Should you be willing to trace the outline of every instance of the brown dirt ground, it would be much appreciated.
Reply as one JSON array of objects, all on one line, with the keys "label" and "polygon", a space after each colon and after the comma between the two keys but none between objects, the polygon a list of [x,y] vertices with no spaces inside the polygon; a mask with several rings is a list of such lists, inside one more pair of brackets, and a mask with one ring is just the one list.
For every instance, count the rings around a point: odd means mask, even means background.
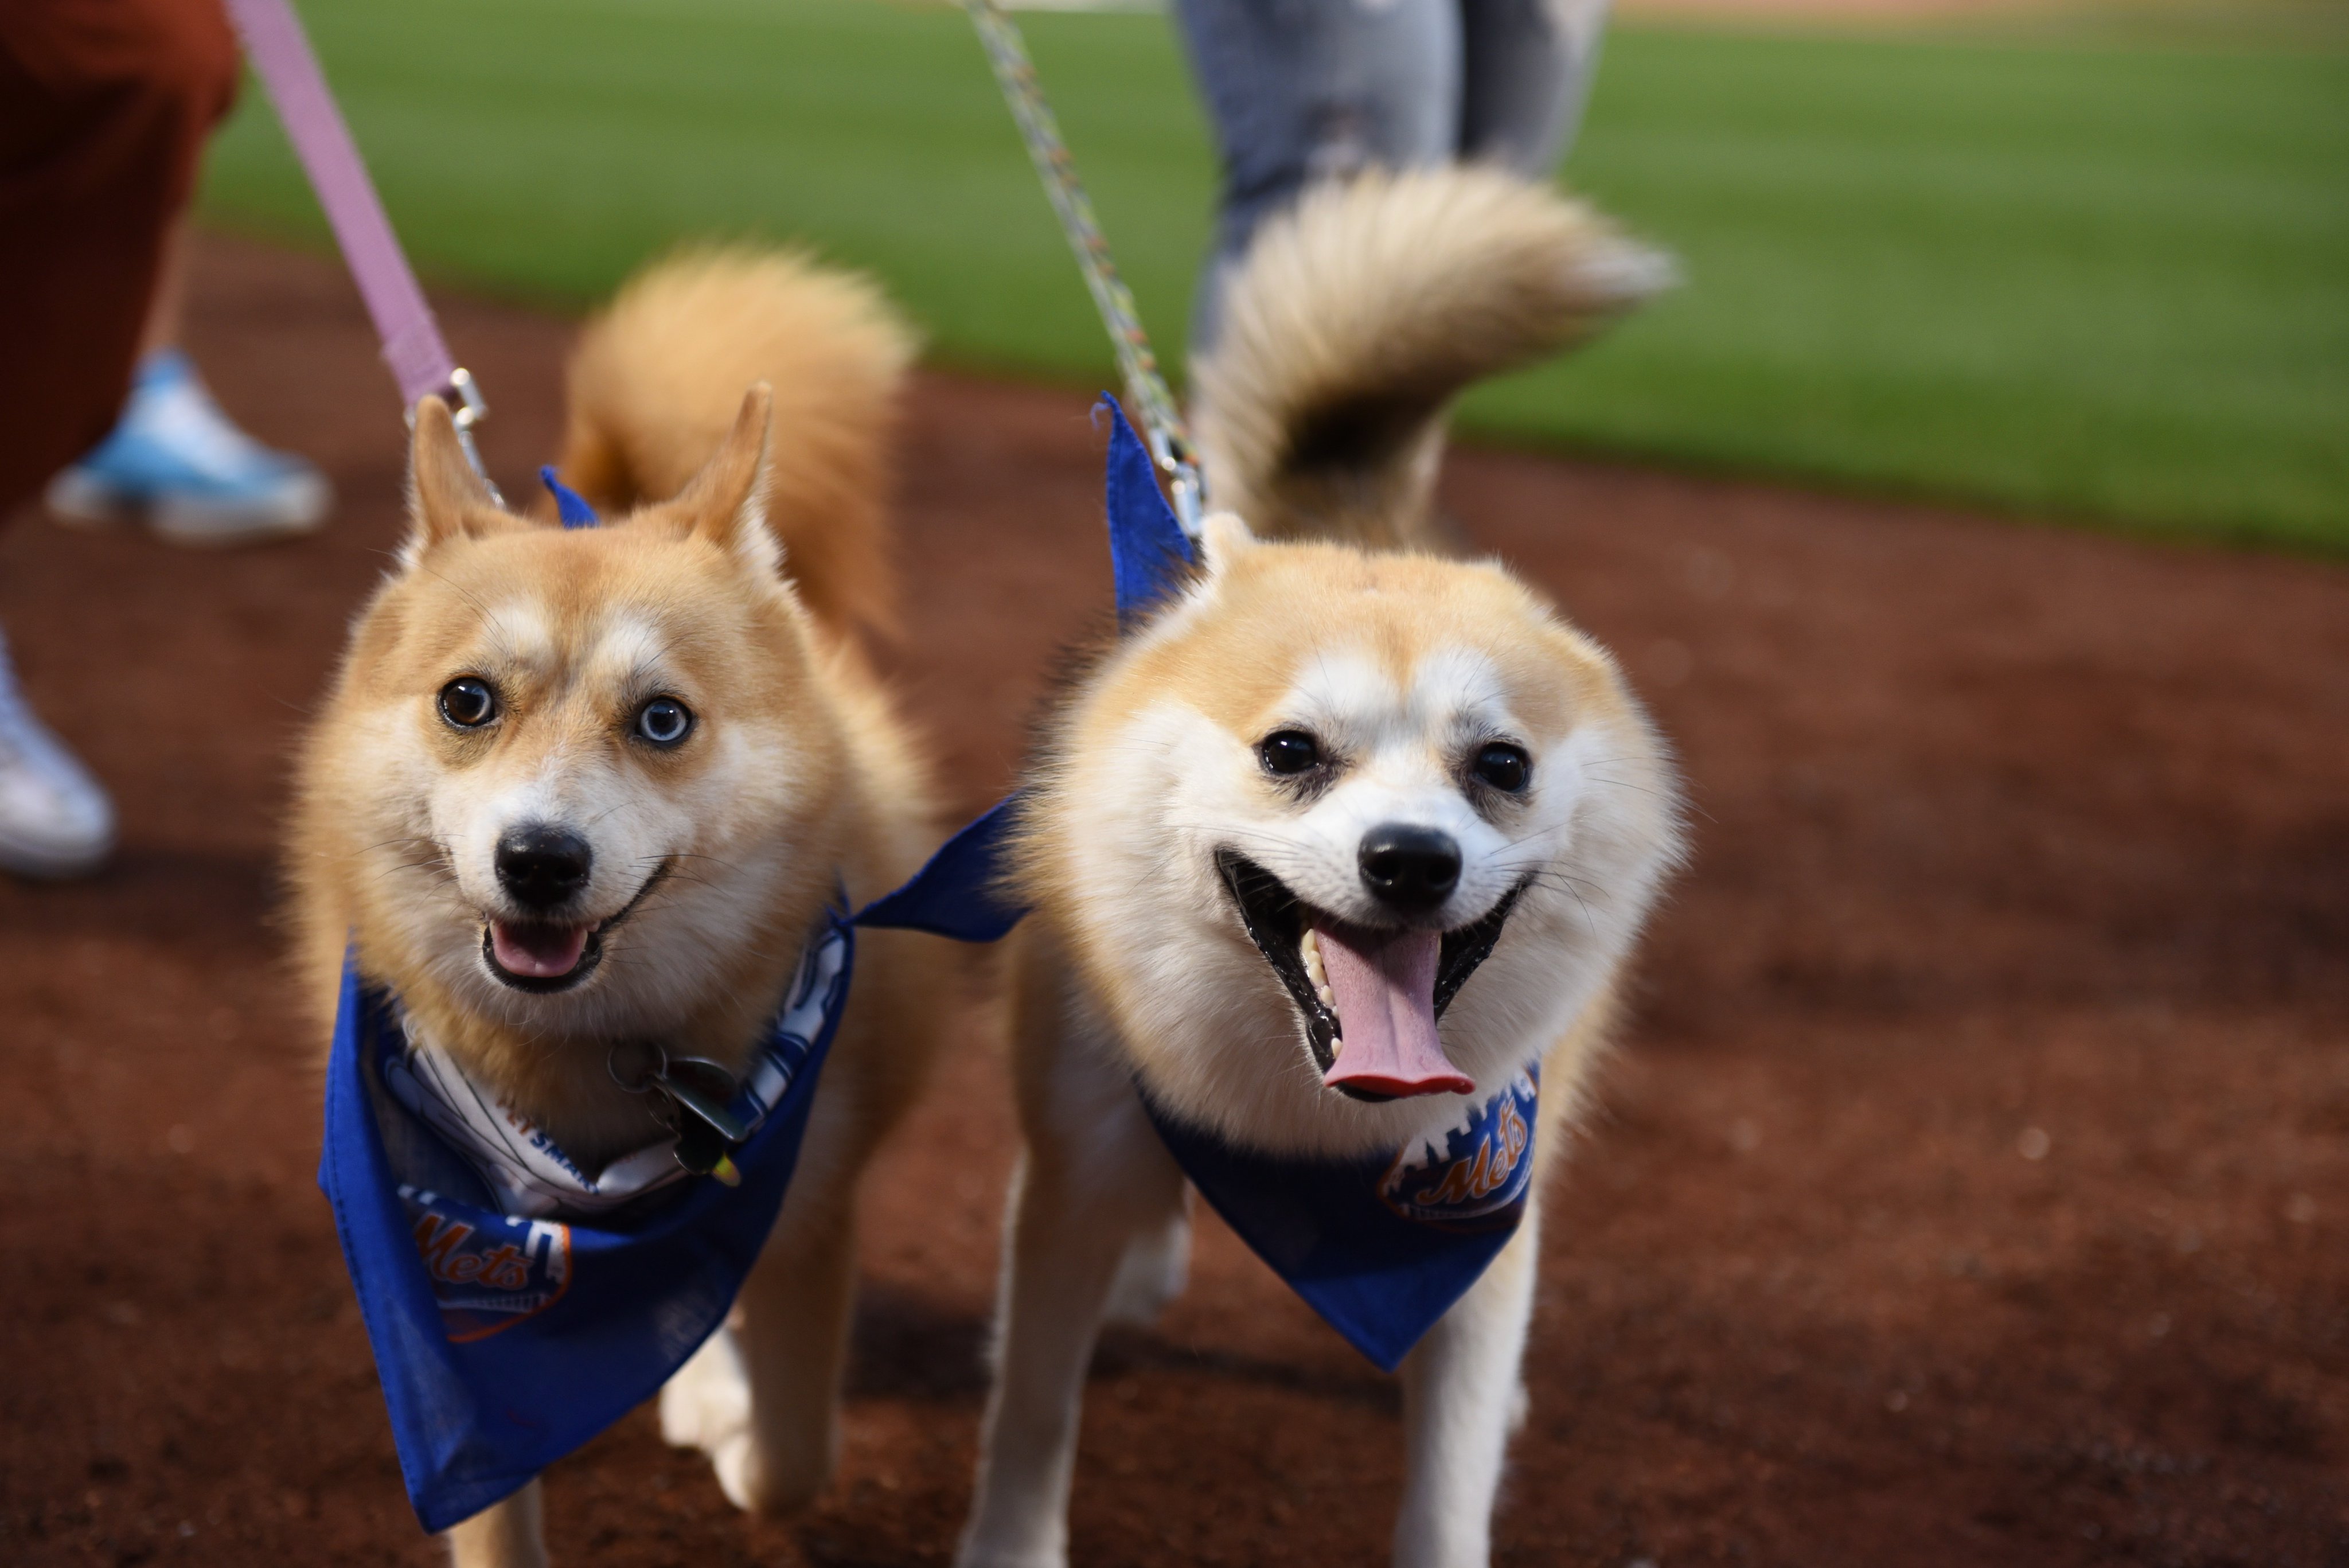
[{"label": "brown dirt ground", "polygon": [[[1501,1563],[2344,1563],[2349,1544],[2349,575],[2332,566],[2153,546],[1898,505],[1478,451],[1456,459],[1448,493],[1465,524],[1619,649],[1683,753],[1698,805],[1696,858],[1646,950],[1638,1016],[1557,1195],[1529,1374],[1533,1400],[1497,1528]],[[395,404],[348,287],[329,264],[213,239],[197,253],[193,345],[233,410],[333,471],[344,511],[316,542],[210,557],[26,519],[0,544],[0,607],[36,700],[119,789],[126,842],[111,871],[81,887],[0,888],[0,1558],[18,1563],[433,1562],[403,1501],[363,1334],[316,1191],[316,1059],[275,969],[274,846],[289,743],[398,525],[400,439]],[[942,1563],[968,1497],[1009,1120],[998,1067],[977,1026],[874,1183],[845,1453],[838,1483],[809,1518],[746,1521],[641,1411],[553,1473],[554,1543],[572,1564]],[[1159,1332],[1113,1337],[1092,1384],[1073,1524],[1088,1564],[1379,1561],[1397,1472],[1397,1396],[1209,1221],[1195,1285]],[[925,376],[904,487],[912,634],[895,662],[966,806],[1003,785],[1041,666],[1104,602],[1096,435],[1080,395]],[[498,403],[487,447],[512,490],[553,444],[563,323],[451,298],[446,323]]]}]

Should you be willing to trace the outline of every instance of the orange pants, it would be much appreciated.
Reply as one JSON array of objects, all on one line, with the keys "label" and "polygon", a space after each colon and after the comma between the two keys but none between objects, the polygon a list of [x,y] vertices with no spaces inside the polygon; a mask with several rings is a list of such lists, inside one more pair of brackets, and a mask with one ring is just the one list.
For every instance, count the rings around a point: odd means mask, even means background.
[{"label": "orange pants", "polygon": [[203,140],[234,99],[239,52],[219,0],[0,0],[0,519],[109,431],[124,400],[171,226],[189,201]]}]

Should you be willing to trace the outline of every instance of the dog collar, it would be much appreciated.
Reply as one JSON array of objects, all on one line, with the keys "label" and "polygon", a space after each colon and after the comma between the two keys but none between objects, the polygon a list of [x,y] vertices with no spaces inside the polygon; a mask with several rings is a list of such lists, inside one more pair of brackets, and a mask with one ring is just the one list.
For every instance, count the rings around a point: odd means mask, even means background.
[{"label": "dog collar", "polygon": [[[386,1033],[377,1071],[384,1091],[440,1139],[475,1176],[492,1207],[511,1217],[582,1220],[619,1215],[702,1173],[732,1187],[741,1179],[730,1150],[751,1139],[807,1067],[812,1042],[826,1037],[850,948],[846,931],[829,923],[803,951],[786,1000],[742,1081],[736,1083],[714,1064],[671,1060],[655,1045],[629,1054],[645,1058],[640,1069],[616,1046],[609,1068],[626,1088],[647,1096],[649,1111],[671,1128],[589,1177],[544,1130],[534,1126],[424,1038],[415,1022],[393,1003],[398,1032]],[[702,1068],[699,1085],[688,1079],[687,1067]]]}]

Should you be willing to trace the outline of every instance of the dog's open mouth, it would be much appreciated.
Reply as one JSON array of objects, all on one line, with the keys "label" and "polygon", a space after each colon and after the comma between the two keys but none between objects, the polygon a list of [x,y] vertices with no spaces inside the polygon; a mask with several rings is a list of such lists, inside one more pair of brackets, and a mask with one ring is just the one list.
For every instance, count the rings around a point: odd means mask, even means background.
[{"label": "dog's open mouth", "polygon": [[482,949],[485,962],[498,980],[516,989],[541,994],[562,991],[584,981],[600,961],[602,948],[598,926],[512,922],[492,919],[484,925]]},{"label": "dog's open mouth", "polygon": [[1438,1093],[1471,1094],[1475,1084],[1447,1061],[1436,1022],[1466,981],[1491,953],[1523,886],[1511,889],[1479,920],[1454,930],[1373,929],[1349,924],[1299,900],[1277,877],[1232,850],[1218,851],[1216,861],[1246,929],[1299,1008],[1312,1054],[1327,1085],[1359,1099],[1378,1101]]},{"label": "dog's open mouth", "polygon": [[580,986],[594,972],[603,957],[605,935],[628,917],[667,875],[669,863],[665,861],[620,910],[605,920],[584,924],[506,920],[492,916],[484,921],[481,949],[484,965],[497,980],[512,989],[533,994],[554,994]]}]

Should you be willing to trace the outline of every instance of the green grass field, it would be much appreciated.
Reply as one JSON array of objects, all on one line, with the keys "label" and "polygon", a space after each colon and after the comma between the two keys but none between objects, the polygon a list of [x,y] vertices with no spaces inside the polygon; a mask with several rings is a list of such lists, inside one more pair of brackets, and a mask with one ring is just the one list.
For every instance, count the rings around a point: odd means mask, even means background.
[{"label": "green grass field", "polygon": [[[1617,29],[1567,180],[1684,259],[1688,286],[1589,352],[1477,393],[1468,424],[1506,438],[2243,540],[2349,551],[2349,53],[2333,48],[1740,34],[1651,26]],[[305,0],[303,9],[398,228],[428,275],[524,298],[575,306],[678,237],[711,233],[807,238],[826,255],[875,270],[926,327],[939,360],[1107,383],[1110,354],[965,21],[952,11],[851,0]],[[1212,198],[1212,161],[1168,22],[1149,15],[1030,15],[1023,20],[1060,117],[1162,351],[1177,348]],[[258,91],[213,145],[202,202],[214,223],[317,242],[324,226]]]}]

